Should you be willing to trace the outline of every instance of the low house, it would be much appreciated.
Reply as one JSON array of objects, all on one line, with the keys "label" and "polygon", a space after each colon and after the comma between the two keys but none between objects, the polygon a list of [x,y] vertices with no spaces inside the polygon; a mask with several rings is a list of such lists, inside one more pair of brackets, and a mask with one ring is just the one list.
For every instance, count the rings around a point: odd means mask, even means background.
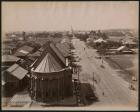
[{"label": "low house", "polygon": [[123,45],[124,45],[130,48],[137,48],[138,47],[138,43],[134,42],[133,39],[128,39],[123,41]]},{"label": "low house", "polygon": [[122,40],[126,37],[122,36],[123,37],[117,36],[109,36],[109,39],[107,39],[108,43],[108,46],[111,48],[115,48],[116,49],[122,45]]},{"label": "low house", "polygon": [[12,94],[9,92],[14,92],[18,91],[23,88],[24,88],[27,83],[28,83],[27,81],[26,74],[29,72],[17,64],[15,64],[13,65],[6,70],[2,73],[2,79],[4,83],[3,84],[4,88],[3,88],[5,93],[8,94]]},{"label": "low house", "polygon": [[127,47],[126,46],[123,46],[119,47],[117,50],[116,48],[116,53],[119,54],[133,54],[135,52],[133,51]]},{"label": "low house", "polygon": [[98,49],[101,48],[99,47],[106,45],[107,41],[101,38],[98,39],[93,41],[93,47],[97,49],[99,50],[97,51],[102,51]]},{"label": "low house", "polygon": [[96,40],[95,39],[94,43],[106,43],[107,41],[101,38],[100,38]]},{"label": "low house", "polygon": [[25,45],[23,46],[18,49],[17,50],[14,55],[23,59],[25,59],[27,55],[31,53],[32,52],[34,48],[33,48],[29,46]]},{"label": "low house", "polygon": [[28,55],[28,58],[33,61],[38,58],[40,57],[42,52],[38,50],[38,51],[35,52]]},{"label": "low house", "polygon": [[21,59],[13,55],[2,55],[2,69],[4,70],[8,68],[20,60]]},{"label": "low house", "polygon": [[92,43],[93,43],[93,38],[90,37],[86,39],[87,44]]}]

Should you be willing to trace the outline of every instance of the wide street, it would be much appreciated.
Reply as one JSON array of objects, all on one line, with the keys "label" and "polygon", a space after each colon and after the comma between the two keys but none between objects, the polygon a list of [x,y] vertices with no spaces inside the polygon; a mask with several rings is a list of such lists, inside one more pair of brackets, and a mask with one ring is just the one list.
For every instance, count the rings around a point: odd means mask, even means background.
[{"label": "wide street", "polygon": [[[80,79],[81,83],[89,83],[92,85],[94,85],[96,90],[95,91],[99,99],[99,101],[89,106],[93,106],[113,106],[130,106],[135,107],[135,106],[137,103],[137,97],[136,92],[129,89],[129,84],[120,77],[119,77],[117,72],[110,67],[107,62],[103,61],[101,60],[103,59],[97,59],[94,57],[98,56],[98,55],[95,49],[89,48],[86,46],[84,42],[76,38],[74,38],[73,37],[72,42],[75,48],[75,54],[81,58],[81,59],[77,64],[81,65],[82,69],[82,70],[80,73]],[[101,67],[102,63],[103,63],[104,68]],[[96,81],[93,81],[93,76],[94,78]],[[97,83],[95,82],[97,81]]]}]

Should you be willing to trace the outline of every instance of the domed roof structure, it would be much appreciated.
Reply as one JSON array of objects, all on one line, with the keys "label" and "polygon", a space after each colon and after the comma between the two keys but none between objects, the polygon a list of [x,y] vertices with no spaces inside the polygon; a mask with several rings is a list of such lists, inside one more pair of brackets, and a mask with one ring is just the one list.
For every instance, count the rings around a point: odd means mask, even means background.
[{"label": "domed roof structure", "polygon": [[44,57],[40,63],[36,68],[34,71],[35,72],[48,73],[53,72],[57,72],[63,69],[62,68],[60,65],[50,53],[47,53],[45,57]]},{"label": "domed roof structure", "polygon": [[30,84],[31,90],[30,94],[32,99],[33,100],[41,102],[53,102],[51,103],[58,101],[65,99],[64,98],[72,96],[73,92],[72,91],[72,73],[70,69],[65,65],[65,59],[61,53],[56,47],[56,46],[49,42],[47,42],[46,45],[44,45],[45,50],[44,50],[39,58],[31,66],[31,86]]}]

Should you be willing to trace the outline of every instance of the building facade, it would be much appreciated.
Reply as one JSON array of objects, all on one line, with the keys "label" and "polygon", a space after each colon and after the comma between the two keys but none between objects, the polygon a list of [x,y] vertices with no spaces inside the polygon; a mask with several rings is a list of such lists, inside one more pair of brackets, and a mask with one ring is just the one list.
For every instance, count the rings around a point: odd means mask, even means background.
[{"label": "building facade", "polygon": [[72,83],[71,79],[72,81],[72,76],[70,71],[65,69],[66,70],[63,70],[59,72],[46,73],[42,73],[32,72],[31,83],[31,98],[34,100],[42,102],[58,101],[62,100],[67,97],[72,96]]},{"label": "building facade", "polygon": [[62,54],[60,57],[60,53],[58,49],[53,46],[52,48],[52,44],[48,43],[47,42],[47,46],[46,50],[44,50],[42,54],[31,67],[31,75],[30,90],[30,94],[32,99],[41,102],[56,102],[64,99],[73,95],[72,88],[72,70],[65,66],[65,63],[63,59]]}]

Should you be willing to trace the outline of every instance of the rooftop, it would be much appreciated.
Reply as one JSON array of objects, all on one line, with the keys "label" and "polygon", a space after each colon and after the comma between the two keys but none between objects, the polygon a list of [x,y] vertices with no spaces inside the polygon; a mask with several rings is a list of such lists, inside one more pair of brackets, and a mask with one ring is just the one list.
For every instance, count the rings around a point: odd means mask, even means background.
[{"label": "rooftop", "polygon": [[27,45],[24,46],[19,48],[17,51],[14,55],[17,56],[24,56],[30,53],[31,51],[32,53],[33,48],[29,46],[25,46]]},{"label": "rooftop", "polygon": [[13,55],[2,55],[2,62],[15,62],[19,60],[21,59]]},{"label": "rooftop", "polygon": [[56,46],[60,51],[63,55],[65,57],[69,56],[69,52],[70,46],[66,43],[64,43],[60,44],[62,43],[57,43]]},{"label": "rooftop", "polygon": [[17,64],[15,64],[13,65],[6,70],[7,72],[14,76],[18,79],[20,80],[23,79],[28,72],[28,71],[21,67]]},{"label": "rooftop", "polygon": [[106,40],[104,40],[101,38],[98,39],[93,42],[97,43],[106,42]]},{"label": "rooftop", "polygon": [[36,56],[34,57],[38,56],[37,57],[41,56],[41,51],[35,51],[37,52],[27,55],[32,57]]},{"label": "rooftop", "polygon": [[60,65],[50,53],[47,53],[46,55],[42,60],[39,65],[38,65],[34,71],[35,72],[47,73],[60,71],[62,68]]},{"label": "rooftop", "polygon": [[117,50],[117,51],[128,50],[130,49],[125,46],[120,46]]}]

